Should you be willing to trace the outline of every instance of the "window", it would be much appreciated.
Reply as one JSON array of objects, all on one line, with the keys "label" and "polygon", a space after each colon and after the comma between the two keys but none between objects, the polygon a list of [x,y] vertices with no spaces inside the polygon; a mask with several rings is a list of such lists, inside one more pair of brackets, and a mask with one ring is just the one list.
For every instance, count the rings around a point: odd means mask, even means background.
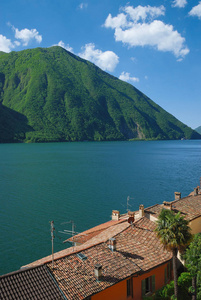
[{"label": "window", "polygon": [[145,279],[145,294],[149,293],[150,291],[151,293],[151,277],[149,277]]},{"label": "window", "polygon": [[77,254],[78,257],[82,260],[86,260],[88,258],[84,255],[86,254],[84,254],[80,252],[80,253]]},{"label": "window", "polygon": [[131,278],[127,280],[127,298],[129,296],[133,297],[133,283],[132,278]]},{"label": "window", "polygon": [[142,281],[142,296],[148,295],[149,293],[153,293],[155,290],[155,275],[148,277],[143,280]]}]

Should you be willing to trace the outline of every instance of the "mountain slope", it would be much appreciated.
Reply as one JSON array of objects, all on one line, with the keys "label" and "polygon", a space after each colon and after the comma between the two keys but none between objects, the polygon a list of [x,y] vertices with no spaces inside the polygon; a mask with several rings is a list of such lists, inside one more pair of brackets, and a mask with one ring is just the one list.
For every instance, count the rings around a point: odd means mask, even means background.
[{"label": "mountain slope", "polygon": [[200,134],[201,134],[201,126],[198,127],[194,130]]},{"label": "mountain slope", "polygon": [[[121,140],[137,138],[144,139],[160,139],[201,138],[199,134],[176,119],[131,85],[120,80],[106,73],[91,63],[76,56],[59,47],[53,47],[46,49],[40,48],[25,50],[20,52],[0,53],[0,95],[1,109],[10,109],[7,119],[8,126],[13,121],[13,110],[25,119],[15,118],[17,133],[13,129],[9,141],[27,141],[31,142],[52,141],[110,140]],[[4,140],[9,130],[6,125],[5,131],[1,130],[1,141]],[[1,115],[0,124],[5,124]]]}]

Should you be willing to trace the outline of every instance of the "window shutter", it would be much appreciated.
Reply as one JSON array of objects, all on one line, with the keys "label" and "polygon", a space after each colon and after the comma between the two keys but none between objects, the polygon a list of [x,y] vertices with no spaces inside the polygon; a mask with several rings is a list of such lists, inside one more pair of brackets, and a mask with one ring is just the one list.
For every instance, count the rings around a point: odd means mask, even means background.
[{"label": "window shutter", "polygon": [[142,294],[142,298],[145,294],[145,280],[142,280],[141,282]]},{"label": "window shutter", "polygon": [[152,292],[155,292],[155,275],[152,275]]}]

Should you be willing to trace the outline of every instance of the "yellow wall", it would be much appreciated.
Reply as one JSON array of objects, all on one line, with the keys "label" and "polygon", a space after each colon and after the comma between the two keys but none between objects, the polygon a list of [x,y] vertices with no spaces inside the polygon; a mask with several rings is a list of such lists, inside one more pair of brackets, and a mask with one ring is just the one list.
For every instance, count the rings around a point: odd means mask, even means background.
[{"label": "yellow wall", "polygon": [[191,232],[192,234],[196,234],[201,232],[201,217],[199,217],[195,219],[190,222],[189,224],[192,230]]},{"label": "yellow wall", "polygon": [[151,271],[137,277],[133,277],[133,298],[129,297],[127,297],[127,279],[120,282],[110,287],[95,295],[90,298],[93,300],[132,300],[130,299],[136,300],[140,300],[142,299],[141,292],[141,281],[146,278],[150,276],[155,275],[155,290],[157,290],[161,288],[161,287],[165,285],[165,266],[166,268],[168,263],[156,268]]}]

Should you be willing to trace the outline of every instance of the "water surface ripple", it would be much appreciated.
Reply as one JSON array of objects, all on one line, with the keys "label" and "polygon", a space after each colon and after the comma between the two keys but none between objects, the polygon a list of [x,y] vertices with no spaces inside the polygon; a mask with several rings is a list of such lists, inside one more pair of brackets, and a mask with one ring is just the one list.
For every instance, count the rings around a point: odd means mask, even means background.
[{"label": "water surface ripple", "polygon": [[189,194],[194,187],[198,185],[201,174],[201,141],[172,141],[106,142],[57,143],[45,144],[0,144],[1,157],[0,168],[1,173],[0,182],[0,201],[1,207],[0,214],[1,224],[0,247],[0,275],[18,269],[23,265],[47,255],[51,254],[51,238],[49,221],[54,220],[56,230],[55,235],[55,252],[67,246],[61,242],[68,237],[58,232],[71,228],[69,224],[61,224],[70,220],[75,220],[77,231],[82,231],[110,219],[112,209],[120,209],[121,213],[126,212],[126,198],[130,196],[130,210],[137,210],[140,204],[144,204],[146,208],[156,203],[173,200],[175,191],[180,191],[184,197]]}]

